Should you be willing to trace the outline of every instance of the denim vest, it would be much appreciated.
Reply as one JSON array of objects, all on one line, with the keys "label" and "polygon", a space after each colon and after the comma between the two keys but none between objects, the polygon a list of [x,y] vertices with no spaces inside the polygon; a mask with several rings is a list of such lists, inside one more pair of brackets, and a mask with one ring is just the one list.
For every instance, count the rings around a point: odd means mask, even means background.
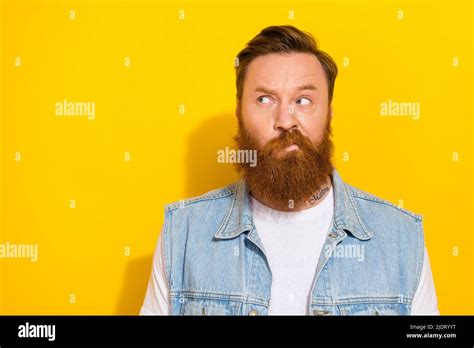
[{"label": "denim vest", "polygon": [[[201,196],[166,205],[162,245],[171,306],[170,315],[267,315],[270,301],[272,276],[265,254],[265,250],[253,223],[249,202],[249,192],[247,183],[242,180],[224,188],[212,191]],[[335,169],[332,175],[334,198],[334,216],[317,265],[308,303],[307,314],[319,315],[410,315],[412,301],[420,279],[424,253],[424,242],[421,216],[417,215],[344,183]],[[351,256],[351,250],[363,251],[363,258]]]}]

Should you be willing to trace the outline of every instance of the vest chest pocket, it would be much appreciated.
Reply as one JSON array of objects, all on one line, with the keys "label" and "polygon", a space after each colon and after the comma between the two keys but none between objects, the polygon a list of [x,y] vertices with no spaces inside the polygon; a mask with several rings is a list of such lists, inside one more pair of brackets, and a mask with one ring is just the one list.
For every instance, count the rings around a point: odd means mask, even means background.
[{"label": "vest chest pocket", "polygon": [[340,311],[342,315],[410,315],[410,306],[406,304],[400,303],[357,303],[355,304],[350,304],[338,305]]},{"label": "vest chest pocket", "polygon": [[180,315],[192,315],[196,316],[209,315],[239,315],[242,304],[241,302],[233,301],[224,299],[204,298],[182,297],[180,298],[181,306]]}]

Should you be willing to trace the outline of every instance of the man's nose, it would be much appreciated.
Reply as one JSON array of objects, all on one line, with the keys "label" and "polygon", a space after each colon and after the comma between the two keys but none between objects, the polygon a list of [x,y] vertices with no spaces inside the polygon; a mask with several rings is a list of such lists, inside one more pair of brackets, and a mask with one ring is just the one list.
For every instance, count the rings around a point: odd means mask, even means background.
[{"label": "man's nose", "polygon": [[279,131],[289,131],[295,128],[298,128],[297,120],[294,113],[294,105],[287,103],[280,103],[276,111],[277,114],[274,126],[274,130]]}]

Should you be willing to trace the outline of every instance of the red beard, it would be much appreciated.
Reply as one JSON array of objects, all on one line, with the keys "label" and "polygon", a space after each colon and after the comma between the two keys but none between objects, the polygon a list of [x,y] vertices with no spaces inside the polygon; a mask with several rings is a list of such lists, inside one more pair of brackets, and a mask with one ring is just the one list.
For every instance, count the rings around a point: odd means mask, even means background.
[{"label": "red beard", "polygon": [[[256,140],[239,121],[239,130],[235,138],[239,150],[257,150],[257,159],[256,166],[252,167],[247,163],[236,163],[235,167],[240,176],[245,179],[253,196],[264,202],[270,202],[275,209],[285,211],[297,209],[305,204],[313,194],[320,191],[328,182],[334,168],[332,163],[333,143],[331,138],[332,134],[329,116],[320,142],[313,142],[298,130],[283,132],[276,138],[269,141],[264,146],[259,146]],[[284,150],[292,144],[296,144],[299,149],[288,151]]]}]

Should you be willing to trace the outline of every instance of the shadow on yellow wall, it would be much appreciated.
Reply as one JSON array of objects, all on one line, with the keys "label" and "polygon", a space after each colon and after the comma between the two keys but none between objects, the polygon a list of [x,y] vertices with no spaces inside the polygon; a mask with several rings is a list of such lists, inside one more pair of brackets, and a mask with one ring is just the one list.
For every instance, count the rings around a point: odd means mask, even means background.
[{"label": "shadow on yellow wall", "polygon": [[[233,148],[235,143],[232,139],[237,130],[237,123],[234,115],[230,113],[225,113],[205,120],[192,131],[188,138],[187,153],[185,157],[186,181],[183,185],[186,189],[184,198],[190,198],[227,185],[239,179],[231,163],[217,163],[217,151],[226,147]],[[138,314],[144,299],[151,270],[153,255],[149,255],[132,259],[126,266],[123,283],[116,308],[116,314],[123,315],[133,315]]]},{"label": "shadow on yellow wall", "polygon": [[224,113],[208,119],[201,123],[190,135],[188,141],[188,152],[186,156],[187,177],[186,184],[186,193],[187,197],[191,197],[202,194],[211,190],[225,186],[239,179],[234,169],[232,164],[217,162],[217,150],[223,150],[227,147],[234,148],[235,144],[233,138],[237,131],[237,125],[236,116],[231,113]]},{"label": "shadow on yellow wall", "polygon": [[119,296],[115,314],[122,315],[135,315],[139,313],[145,294],[148,281],[150,274],[152,262],[152,254],[147,255],[147,256],[136,258],[127,263],[123,279],[124,280],[121,291]]}]

